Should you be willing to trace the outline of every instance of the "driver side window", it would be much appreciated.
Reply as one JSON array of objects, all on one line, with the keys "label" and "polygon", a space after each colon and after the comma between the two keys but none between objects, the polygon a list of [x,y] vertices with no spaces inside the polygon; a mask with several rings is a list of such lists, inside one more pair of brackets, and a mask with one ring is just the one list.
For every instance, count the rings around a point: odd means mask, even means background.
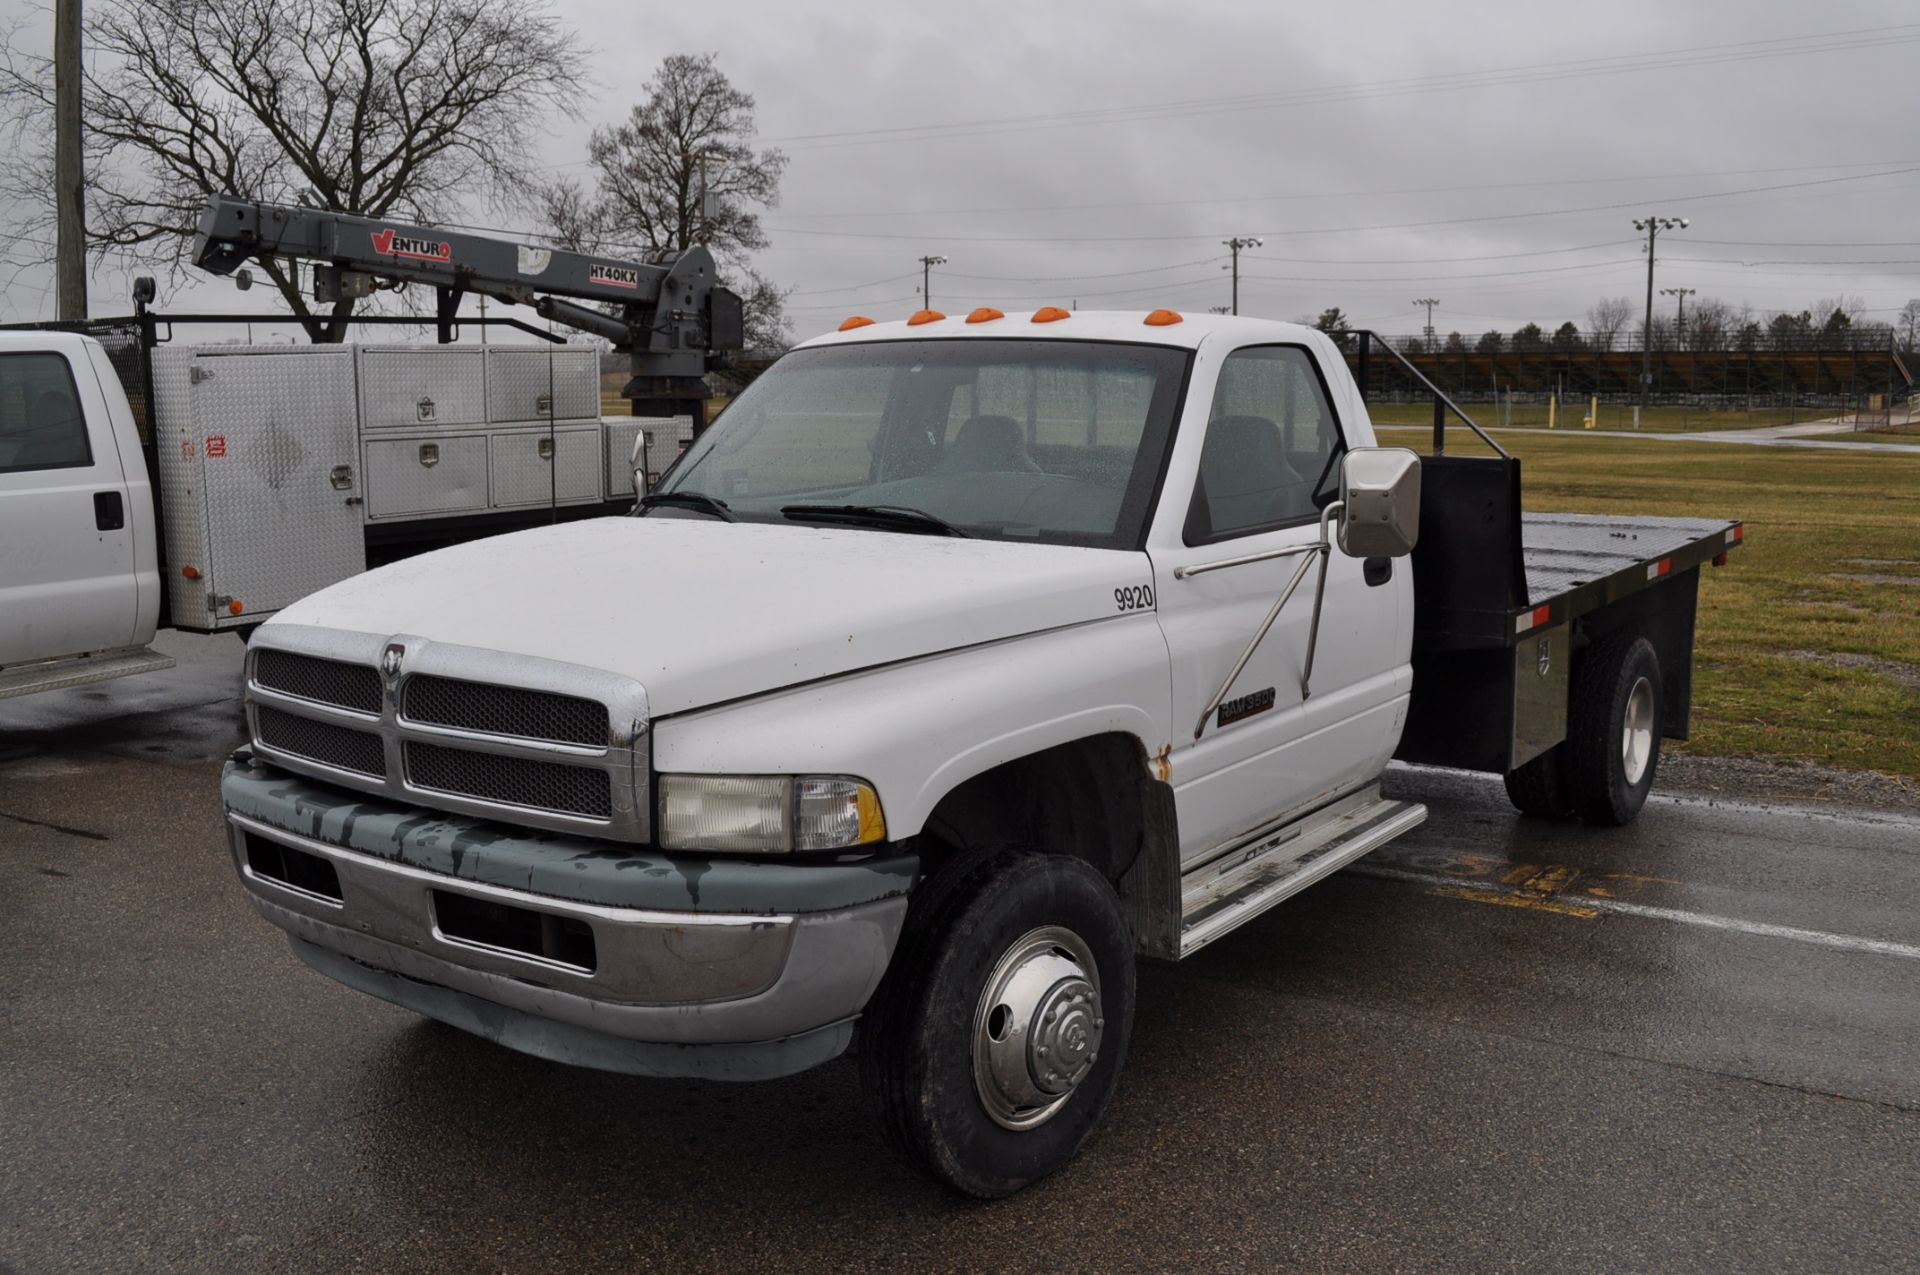
[{"label": "driver side window", "polygon": [[1312,357],[1302,347],[1270,346],[1237,350],[1223,363],[1209,417],[1196,486],[1183,537],[1192,546],[1314,520],[1333,491],[1332,476],[1345,443]]}]

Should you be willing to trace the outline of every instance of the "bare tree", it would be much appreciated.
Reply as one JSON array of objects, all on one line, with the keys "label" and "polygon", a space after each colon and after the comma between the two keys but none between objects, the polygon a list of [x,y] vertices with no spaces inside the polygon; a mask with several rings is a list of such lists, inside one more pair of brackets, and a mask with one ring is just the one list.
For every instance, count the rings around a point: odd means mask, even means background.
[{"label": "bare tree", "polygon": [[1589,309],[1586,314],[1590,342],[1593,348],[1602,351],[1611,350],[1619,335],[1631,320],[1634,311],[1632,301],[1625,297],[1602,298]]},{"label": "bare tree", "polygon": [[758,211],[776,207],[787,158],[780,150],[753,148],[755,99],[732,85],[712,54],[668,56],[645,86],[644,97],[620,124],[594,130],[588,146],[594,189],[564,179],[546,188],[542,197],[546,218],[563,241],[574,247],[678,253],[699,242],[712,250],[723,276],[744,298],[749,348],[783,348],[789,341],[783,291],[750,267],[749,253],[769,246]]},{"label": "bare tree", "polygon": [[[207,196],[226,193],[368,216],[430,222],[453,213],[466,195],[486,196],[499,203],[531,189],[533,169],[527,155],[547,111],[572,112],[582,86],[579,44],[541,4],[524,0],[90,0],[84,36],[92,55],[83,88],[90,248],[178,272]],[[51,76],[46,58],[0,42],[0,125],[23,158],[0,171],[0,192],[50,210]],[[272,260],[263,268],[314,341],[342,339],[355,302],[336,301],[323,316],[301,291],[296,272]]]},{"label": "bare tree", "polygon": [[1727,346],[1730,331],[1735,330],[1737,315],[1732,306],[1721,300],[1710,298],[1696,303],[1688,308],[1684,336],[1686,347],[1694,351],[1717,350]]},{"label": "bare tree", "polygon": [[1913,349],[1920,343],[1920,297],[1909,300],[1900,312],[1898,318],[1899,330],[1906,348]]}]

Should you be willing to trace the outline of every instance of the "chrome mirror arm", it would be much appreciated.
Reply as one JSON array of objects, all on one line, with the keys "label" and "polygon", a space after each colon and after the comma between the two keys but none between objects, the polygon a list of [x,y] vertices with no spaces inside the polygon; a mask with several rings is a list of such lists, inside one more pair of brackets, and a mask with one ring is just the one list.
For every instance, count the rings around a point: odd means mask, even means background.
[{"label": "chrome mirror arm", "polygon": [[1343,507],[1340,502],[1332,502],[1321,514],[1319,543],[1267,554],[1253,555],[1187,570],[1187,574],[1197,574],[1199,570],[1211,570],[1244,562],[1299,553],[1315,555],[1303,559],[1224,680],[1197,719],[1193,735],[1196,741],[1202,737],[1206,723],[1225,698],[1279,615],[1317,559],[1320,569],[1316,590],[1313,616],[1302,679],[1302,693],[1304,701],[1313,661],[1328,559],[1332,546],[1328,533],[1328,521],[1333,512]]}]

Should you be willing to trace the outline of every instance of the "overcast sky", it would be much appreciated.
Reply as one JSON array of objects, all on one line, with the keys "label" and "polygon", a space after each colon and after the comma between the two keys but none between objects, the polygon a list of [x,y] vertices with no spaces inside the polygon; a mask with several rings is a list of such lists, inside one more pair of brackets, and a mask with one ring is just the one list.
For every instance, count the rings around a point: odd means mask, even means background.
[{"label": "overcast sky", "polygon": [[[918,308],[919,255],[937,253],[932,304],[1202,309],[1228,301],[1225,237],[1263,237],[1242,259],[1241,312],[1292,319],[1338,304],[1359,325],[1414,332],[1424,320],[1410,300],[1435,296],[1440,332],[1578,321],[1600,295],[1644,296],[1644,258],[1630,220],[1647,212],[1691,218],[1692,228],[1663,239],[1658,286],[1686,286],[1763,313],[1848,293],[1885,320],[1920,291],[1920,8],[1908,3],[1760,0],[1570,5],[1374,1],[1366,4],[1043,2],[925,5],[777,0],[668,5],[616,0],[559,0],[558,10],[586,36],[597,87],[578,120],[554,119],[544,157],[578,174],[589,129],[622,116],[663,55],[713,51],[736,85],[757,96],[760,136],[792,157],[759,267],[787,288],[797,336],[828,330],[851,312],[894,318]],[[45,270],[14,274],[0,298],[5,319],[51,317]],[[176,288],[162,299],[175,306],[271,307],[264,289],[237,297],[225,283]],[[95,313],[124,312],[127,272],[105,269],[94,280]]]}]

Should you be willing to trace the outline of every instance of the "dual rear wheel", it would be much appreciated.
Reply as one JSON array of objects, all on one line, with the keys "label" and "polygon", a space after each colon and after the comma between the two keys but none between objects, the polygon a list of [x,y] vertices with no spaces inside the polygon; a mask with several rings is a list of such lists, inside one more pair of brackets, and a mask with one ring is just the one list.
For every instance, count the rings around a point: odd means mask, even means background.
[{"label": "dual rear wheel", "polygon": [[1619,632],[1599,640],[1584,651],[1573,668],[1567,740],[1505,776],[1509,800],[1524,814],[1556,818],[1576,816],[1596,825],[1619,826],[1631,822],[1643,806],[1652,785],[1660,754],[1661,676],[1657,654],[1647,638]]}]

